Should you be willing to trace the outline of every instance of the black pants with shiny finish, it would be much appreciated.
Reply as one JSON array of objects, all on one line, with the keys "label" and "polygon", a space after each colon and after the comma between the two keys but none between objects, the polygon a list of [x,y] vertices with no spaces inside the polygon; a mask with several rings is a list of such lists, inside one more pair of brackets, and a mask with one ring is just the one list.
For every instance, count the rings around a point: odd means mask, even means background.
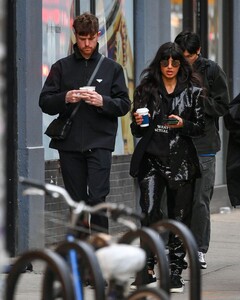
[{"label": "black pants with shiny finish", "polygon": [[[169,185],[169,181],[167,179],[158,168],[157,158],[146,155],[142,161],[141,168],[138,179],[140,190],[140,204],[142,211],[145,215],[145,217],[141,224],[144,226],[149,226],[163,219],[164,214],[161,208],[161,202],[164,191],[166,188],[167,202],[168,218],[182,222],[190,228],[194,187],[195,180],[187,181],[175,186]],[[170,234],[168,243],[169,249],[169,254],[171,273],[181,275],[184,264],[183,260],[186,253],[181,240],[173,234]],[[147,261],[154,261],[154,256],[152,253]]]}]

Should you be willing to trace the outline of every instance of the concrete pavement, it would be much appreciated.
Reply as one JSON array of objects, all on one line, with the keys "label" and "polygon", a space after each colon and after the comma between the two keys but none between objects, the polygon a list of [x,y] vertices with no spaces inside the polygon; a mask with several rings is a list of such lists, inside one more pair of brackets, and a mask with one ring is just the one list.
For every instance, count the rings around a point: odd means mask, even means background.
[{"label": "concrete pavement", "polygon": [[[211,242],[209,250],[206,256],[206,259],[208,266],[206,270],[201,270],[202,286],[202,300],[240,300],[240,225],[240,208],[232,210],[230,214],[211,214],[211,228],[212,232],[211,237]],[[189,287],[191,283],[189,276],[189,268],[183,272],[183,278],[185,279],[186,287],[184,294],[172,294],[171,299],[176,300],[174,299],[183,300],[190,299],[189,294]]]},{"label": "concrete pavement", "polygon": [[[212,231],[210,248],[206,258],[208,266],[207,270],[201,270],[202,286],[202,300],[240,300],[240,208],[230,210],[232,213],[226,214],[215,213],[211,215],[212,227]],[[41,284],[42,271],[43,269],[36,263],[34,266],[34,272],[23,274],[20,281],[16,299],[19,300],[40,300],[39,292]],[[183,277],[185,280],[185,290],[183,294],[171,294],[170,300],[183,300],[190,299],[189,290],[191,282],[189,275],[189,268],[183,272]],[[93,291],[86,288],[87,300],[93,299]],[[1,274],[0,279],[4,284],[5,275]]]}]

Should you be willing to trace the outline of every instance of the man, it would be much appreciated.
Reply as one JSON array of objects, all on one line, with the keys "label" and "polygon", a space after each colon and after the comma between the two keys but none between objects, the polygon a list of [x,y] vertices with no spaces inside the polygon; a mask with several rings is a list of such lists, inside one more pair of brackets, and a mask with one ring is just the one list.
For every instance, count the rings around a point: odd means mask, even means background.
[{"label": "man", "polygon": [[195,33],[187,31],[183,31],[175,38],[175,42],[182,48],[185,57],[192,65],[194,70],[202,77],[203,85],[206,90],[206,99],[204,100],[205,118],[205,130],[204,135],[193,139],[193,140],[198,152],[201,169],[201,178],[197,179],[195,189],[192,217],[191,229],[196,239],[198,246],[198,254],[201,268],[206,269],[207,265],[205,258],[205,255],[208,251],[210,239],[210,201],[213,194],[215,178],[215,170],[216,154],[220,149],[221,144],[218,129],[218,122],[219,118],[227,113],[229,100],[229,93],[226,76],[225,74],[218,64],[201,56],[201,46],[199,36]]},{"label": "man", "polygon": [[[114,151],[116,134],[118,123],[118,117],[125,115],[130,109],[130,102],[124,76],[122,67],[114,61],[105,57],[98,71],[93,80],[91,85],[95,86],[95,90],[78,89],[82,87],[86,86],[100,58],[98,39],[100,35],[98,19],[93,15],[89,13],[85,13],[75,18],[73,26],[75,32],[76,42],[73,47],[74,53],[66,57],[59,60],[53,64],[40,95],[39,104],[43,112],[52,115],[59,114],[60,116],[70,115],[77,103],[81,102],[77,112],[74,116],[72,127],[70,133],[65,140],[56,140],[52,139],[50,143],[50,148],[57,149],[59,153],[61,169],[64,183],[66,189],[74,200],[78,201],[83,200],[90,205],[95,205],[104,201],[109,192],[110,186],[110,174],[112,151]],[[108,222],[107,218],[101,216],[91,215],[91,226],[105,232],[108,232]]]}]

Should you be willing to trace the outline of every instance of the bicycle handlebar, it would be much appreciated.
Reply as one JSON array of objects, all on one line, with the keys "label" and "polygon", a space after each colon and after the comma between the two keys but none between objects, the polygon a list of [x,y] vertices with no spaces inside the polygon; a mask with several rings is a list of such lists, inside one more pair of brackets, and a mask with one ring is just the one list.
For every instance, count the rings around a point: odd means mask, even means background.
[{"label": "bicycle handlebar", "polygon": [[143,218],[143,214],[139,213],[128,207],[122,204],[111,203],[107,202],[101,203],[94,206],[85,205],[84,201],[76,202],[72,199],[68,192],[63,188],[59,186],[47,183],[43,183],[39,181],[22,177],[20,176],[19,181],[21,184],[30,186],[30,188],[25,190],[25,194],[37,194],[37,191],[33,188],[43,191],[47,194],[55,198],[62,197],[71,208],[73,208],[76,214],[80,214],[84,212],[95,214],[103,210],[107,210],[107,212],[111,213],[111,218],[116,221],[119,217],[123,216],[132,217],[140,220]]},{"label": "bicycle handlebar", "polygon": [[[77,208],[82,202],[77,203],[72,199],[67,191],[63,188],[59,186],[53,185],[54,184],[43,183],[39,181],[25,178],[24,177],[20,177],[19,180],[20,183],[24,185],[29,185],[29,186],[43,191],[47,194],[55,198],[58,198],[59,196],[63,196],[62,197],[71,208]],[[25,194],[37,194],[34,189],[27,189]]]}]

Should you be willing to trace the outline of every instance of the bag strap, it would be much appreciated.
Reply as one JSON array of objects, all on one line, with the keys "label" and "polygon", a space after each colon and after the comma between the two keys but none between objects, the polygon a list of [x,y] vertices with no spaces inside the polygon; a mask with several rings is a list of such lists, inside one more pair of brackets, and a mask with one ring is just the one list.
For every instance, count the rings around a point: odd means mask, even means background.
[{"label": "bag strap", "polygon": [[90,86],[97,72],[98,71],[101,64],[104,58],[104,55],[101,55],[101,56],[95,69],[92,74],[90,79],[89,80],[87,84],[87,86]]},{"label": "bag strap", "polygon": [[[104,58],[104,55],[101,54],[101,56],[98,62],[98,63],[95,68],[87,84],[87,86],[90,86],[96,74],[99,69],[102,62]],[[81,102],[80,101],[76,107],[75,107],[70,116],[69,119],[72,120],[77,111],[79,107]]]}]

